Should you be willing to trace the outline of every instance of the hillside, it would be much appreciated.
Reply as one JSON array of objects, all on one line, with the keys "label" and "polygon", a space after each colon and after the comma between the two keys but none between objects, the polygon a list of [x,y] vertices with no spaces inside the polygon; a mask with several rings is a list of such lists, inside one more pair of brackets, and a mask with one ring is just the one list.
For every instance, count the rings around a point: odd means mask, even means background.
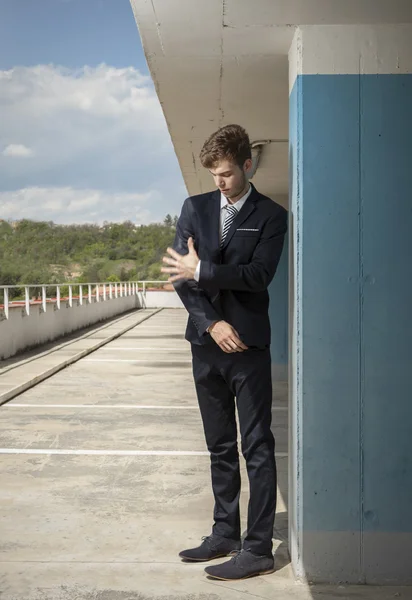
[{"label": "hillside", "polygon": [[57,225],[51,222],[23,220],[14,222],[0,221],[0,284],[9,285],[47,283],[61,283],[66,281],[85,282],[95,282],[117,280],[167,279],[160,273],[161,259],[167,247],[174,241],[176,217],[167,216],[162,224],[157,223],[138,226],[130,222],[118,223],[105,223],[101,226],[95,225]]}]

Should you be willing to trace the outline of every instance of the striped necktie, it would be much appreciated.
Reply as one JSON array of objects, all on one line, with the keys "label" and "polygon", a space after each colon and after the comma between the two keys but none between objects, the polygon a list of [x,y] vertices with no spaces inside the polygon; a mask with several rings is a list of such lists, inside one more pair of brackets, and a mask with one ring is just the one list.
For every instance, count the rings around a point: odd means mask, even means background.
[{"label": "striped necktie", "polygon": [[223,226],[221,240],[221,244],[219,245],[223,246],[225,239],[230,228],[234,220],[238,213],[238,211],[236,207],[230,204],[227,204],[226,206],[225,204],[226,214]]}]

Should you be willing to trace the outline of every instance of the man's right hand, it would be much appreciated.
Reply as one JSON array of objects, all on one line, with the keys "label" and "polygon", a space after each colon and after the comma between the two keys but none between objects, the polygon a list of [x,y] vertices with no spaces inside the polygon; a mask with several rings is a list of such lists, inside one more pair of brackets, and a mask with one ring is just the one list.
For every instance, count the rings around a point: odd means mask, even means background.
[{"label": "man's right hand", "polygon": [[214,341],[216,342],[223,351],[227,353],[242,352],[248,348],[241,340],[236,330],[228,323],[222,320],[223,321],[218,321],[209,327],[209,332]]}]

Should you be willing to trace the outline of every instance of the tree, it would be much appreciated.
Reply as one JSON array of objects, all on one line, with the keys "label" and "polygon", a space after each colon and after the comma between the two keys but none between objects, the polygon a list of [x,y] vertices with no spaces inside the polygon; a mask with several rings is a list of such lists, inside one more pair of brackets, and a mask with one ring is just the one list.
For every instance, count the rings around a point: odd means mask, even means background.
[{"label": "tree", "polygon": [[167,214],[163,223],[154,223],[138,227],[130,221],[123,223],[106,223],[102,226],[88,224],[82,225],[59,225],[49,222],[39,222],[26,219],[11,224],[0,220],[0,284],[9,285],[44,283],[63,283],[71,280],[85,283],[102,281],[113,275],[115,280],[135,278],[140,279],[149,277],[156,278],[160,276],[161,257],[173,242],[174,236],[174,228],[177,218]]},{"label": "tree", "polygon": [[173,225],[173,219],[171,215],[169,214],[167,214],[164,220],[164,225],[167,227],[172,227]]}]

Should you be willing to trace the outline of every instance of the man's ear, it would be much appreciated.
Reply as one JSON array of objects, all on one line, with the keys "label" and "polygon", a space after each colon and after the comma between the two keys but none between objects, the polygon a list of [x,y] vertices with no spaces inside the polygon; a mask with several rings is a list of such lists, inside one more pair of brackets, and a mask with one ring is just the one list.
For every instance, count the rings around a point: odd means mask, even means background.
[{"label": "man's ear", "polygon": [[252,164],[253,165],[252,159],[247,159],[244,164],[243,169],[245,173],[249,172],[252,168]]}]

